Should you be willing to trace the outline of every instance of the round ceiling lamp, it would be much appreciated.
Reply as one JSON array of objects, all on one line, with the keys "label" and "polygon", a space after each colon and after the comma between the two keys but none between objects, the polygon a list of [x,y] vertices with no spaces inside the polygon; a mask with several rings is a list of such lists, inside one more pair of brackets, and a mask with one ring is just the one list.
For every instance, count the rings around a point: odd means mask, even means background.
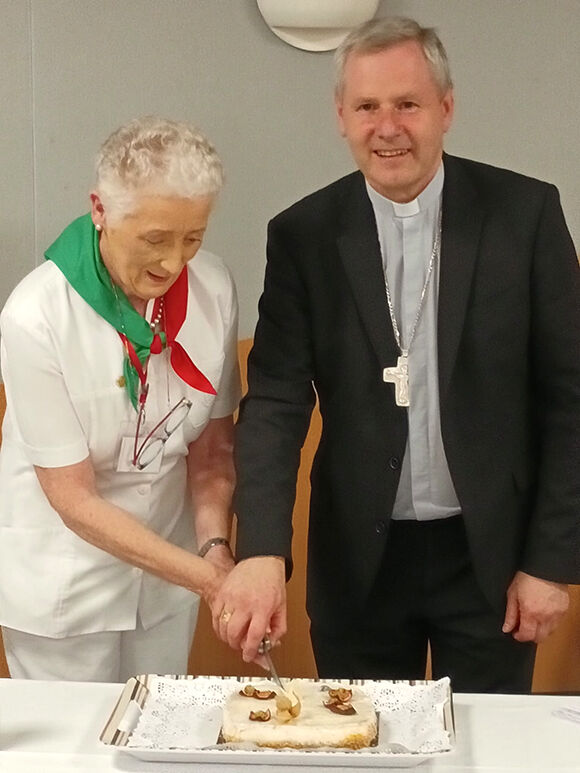
[{"label": "round ceiling lamp", "polygon": [[328,51],[336,48],[354,27],[373,18],[378,8],[379,0],[257,0],[258,7],[265,21],[274,34],[290,45],[307,51]]}]

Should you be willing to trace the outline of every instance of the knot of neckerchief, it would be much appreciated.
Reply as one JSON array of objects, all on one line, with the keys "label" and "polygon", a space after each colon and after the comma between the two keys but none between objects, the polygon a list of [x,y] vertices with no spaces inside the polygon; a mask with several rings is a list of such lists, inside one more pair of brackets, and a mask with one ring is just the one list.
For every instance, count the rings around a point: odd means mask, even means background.
[{"label": "knot of neckerchief", "polygon": [[[164,331],[153,331],[148,323],[135,309],[120,288],[113,288],[109,274],[101,259],[98,234],[93,225],[91,218],[89,213],[73,221],[47,250],[44,256],[56,264],[71,285],[95,311],[115,328],[123,341],[126,354],[123,365],[125,385],[133,407],[137,410],[141,370],[145,371],[148,358],[152,354],[158,354],[166,347],[170,347],[170,361],[173,371],[188,385],[204,393],[216,394],[215,389],[205,376],[195,365],[184,348],[176,339],[187,313],[188,284],[187,267],[183,269],[178,278],[165,294],[163,313]],[[156,299],[153,311],[153,318],[158,313],[160,300]]]}]

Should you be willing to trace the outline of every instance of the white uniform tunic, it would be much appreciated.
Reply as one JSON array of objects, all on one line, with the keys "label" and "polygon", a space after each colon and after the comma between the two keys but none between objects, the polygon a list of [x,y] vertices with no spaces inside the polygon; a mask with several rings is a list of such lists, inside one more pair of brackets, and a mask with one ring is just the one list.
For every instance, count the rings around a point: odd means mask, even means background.
[{"label": "white uniform tunic", "polygon": [[194,403],[186,420],[166,442],[160,472],[116,472],[122,436],[135,435],[136,414],[120,381],[124,350],[117,331],[96,313],[70,285],[54,262],[48,261],[26,276],[10,296],[0,317],[2,374],[6,389],[7,405],[0,458],[0,625],[29,633],[56,638],[100,631],[132,630],[139,615],[144,628],[151,627],[191,604],[194,597],[189,591],[146,573],[87,543],[66,527],[44,495],[32,466],[59,467],[77,463],[90,456],[96,475],[97,489],[103,498],[125,509],[167,540],[195,550],[191,504],[187,486],[186,460],[188,445],[198,437],[210,419],[231,415],[241,397],[237,353],[237,301],[233,281],[222,260],[201,249],[188,266],[189,291],[187,317],[177,337],[195,364],[213,384],[218,396],[203,394],[185,384],[168,365],[168,352],[150,357],[146,428],[152,428],[183,395]]}]

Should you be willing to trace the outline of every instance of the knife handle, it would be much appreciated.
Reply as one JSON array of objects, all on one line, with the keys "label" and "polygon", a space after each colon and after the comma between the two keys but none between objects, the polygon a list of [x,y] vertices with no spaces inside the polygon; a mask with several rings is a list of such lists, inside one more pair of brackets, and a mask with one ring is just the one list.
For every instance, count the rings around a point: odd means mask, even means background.
[{"label": "knife handle", "polygon": [[272,644],[268,636],[265,636],[262,640],[259,646],[258,651],[259,654],[264,654],[265,652],[269,652],[272,648]]}]

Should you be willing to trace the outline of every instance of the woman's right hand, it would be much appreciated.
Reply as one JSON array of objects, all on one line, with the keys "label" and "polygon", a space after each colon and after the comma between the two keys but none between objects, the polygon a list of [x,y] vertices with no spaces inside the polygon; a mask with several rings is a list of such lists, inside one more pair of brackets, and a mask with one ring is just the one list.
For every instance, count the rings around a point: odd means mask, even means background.
[{"label": "woman's right hand", "polygon": [[[233,565],[231,554],[219,558],[216,547],[215,563],[192,554],[186,549],[170,543],[136,518],[131,513],[104,499],[98,494],[92,462],[88,458],[76,464],[58,468],[35,467],[39,482],[49,502],[62,519],[66,526],[87,542],[132,565],[203,596],[211,606],[214,599]],[[225,550],[225,546],[219,546],[219,550]]]}]

